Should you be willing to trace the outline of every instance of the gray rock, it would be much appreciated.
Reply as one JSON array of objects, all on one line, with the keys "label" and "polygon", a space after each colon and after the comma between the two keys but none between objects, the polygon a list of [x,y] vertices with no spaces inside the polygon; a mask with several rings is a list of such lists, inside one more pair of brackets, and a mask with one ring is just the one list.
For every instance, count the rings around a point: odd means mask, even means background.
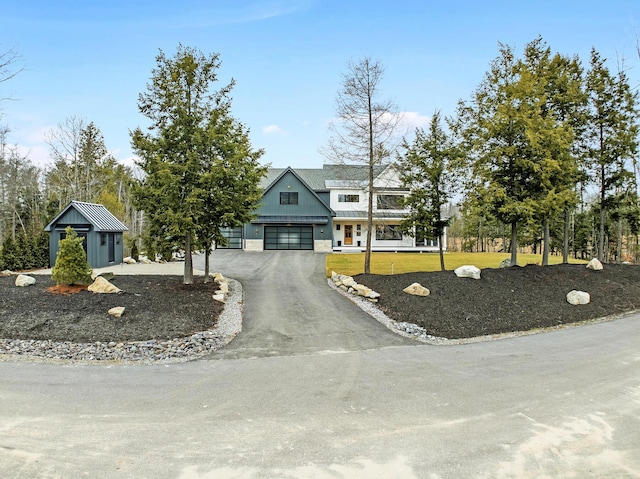
[{"label": "gray rock", "polygon": [[[508,268],[512,266],[511,262],[511,258],[506,258],[500,263],[499,268]],[[517,267],[517,264],[516,265]]]},{"label": "gray rock", "polygon": [[571,290],[567,295],[567,302],[573,305],[582,305],[590,303],[590,294],[586,292],[577,290]]},{"label": "gray rock", "polygon": [[457,277],[464,278],[481,279],[481,270],[473,265],[464,265],[457,268],[454,272]]},{"label": "gray rock", "polygon": [[16,277],[15,284],[15,285],[19,287],[23,287],[32,285],[36,284],[36,279],[32,277],[27,275],[20,274]]},{"label": "gray rock", "polygon": [[412,284],[404,289],[403,290],[405,293],[418,296],[427,296],[430,294],[430,290],[418,283],[417,282]]},{"label": "gray rock", "polygon": [[603,266],[601,262],[596,258],[591,259],[585,268],[596,271],[600,271],[603,270]]}]

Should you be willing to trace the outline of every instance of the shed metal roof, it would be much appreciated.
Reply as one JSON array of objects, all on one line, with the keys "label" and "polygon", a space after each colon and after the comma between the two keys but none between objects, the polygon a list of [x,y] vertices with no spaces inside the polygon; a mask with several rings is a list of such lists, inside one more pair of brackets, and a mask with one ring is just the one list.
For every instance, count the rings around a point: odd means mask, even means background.
[{"label": "shed metal roof", "polygon": [[122,232],[128,230],[127,226],[115,217],[104,205],[76,201],[72,201],[45,227],[45,231],[50,231],[55,223],[72,207],[77,211],[91,223],[97,232]]}]

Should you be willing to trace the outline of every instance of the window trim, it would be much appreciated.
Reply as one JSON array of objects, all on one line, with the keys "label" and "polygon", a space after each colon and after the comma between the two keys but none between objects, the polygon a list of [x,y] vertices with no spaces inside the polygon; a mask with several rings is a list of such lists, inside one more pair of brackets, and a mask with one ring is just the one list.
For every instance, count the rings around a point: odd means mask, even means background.
[{"label": "window trim", "polygon": [[[400,203],[399,199],[404,197],[402,195],[390,194],[376,194],[376,206],[378,210],[402,210],[403,206]],[[386,199],[391,197],[394,198],[392,201]],[[392,202],[394,204],[388,204]],[[385,202],[389,201],[389,203]]]},{"label": "window trim", "polygon": [[298,196],[298,192],[286,191],[281,191],[279,197],[280,201],[279,205],[298,205],[299,203],[298,202],[299,198]]},{"label": "window trim", "polygon": [[376,225],[376,241],[402,241],[403,238],[400,229],[400,225]]},{"label": "window trim", "polygon": [[338,194],[338,202],[341,203],[359,203],[360,201],[360,195],[358,194]]}]

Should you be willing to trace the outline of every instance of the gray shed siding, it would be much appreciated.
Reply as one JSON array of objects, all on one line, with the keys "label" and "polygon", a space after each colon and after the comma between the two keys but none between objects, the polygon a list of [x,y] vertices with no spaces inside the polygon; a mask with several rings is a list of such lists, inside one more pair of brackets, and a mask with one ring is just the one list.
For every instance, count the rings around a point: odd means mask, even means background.
[{"label": "gray shed siding", "polygon": [[[123,231],[97,231],[99,225],[97,225],[79,211],[73,203],[46,227],[50,233],[49,237],[50,249],[50,267],[55,264],[59,247],[59,242],[65,234],[65,228],[70,225],[79,236],[85,236],[85,250],[89,264],[94,268],[99,268],[122,263],[123,257]],[[104,208],[106,213],[111,214]]]}]

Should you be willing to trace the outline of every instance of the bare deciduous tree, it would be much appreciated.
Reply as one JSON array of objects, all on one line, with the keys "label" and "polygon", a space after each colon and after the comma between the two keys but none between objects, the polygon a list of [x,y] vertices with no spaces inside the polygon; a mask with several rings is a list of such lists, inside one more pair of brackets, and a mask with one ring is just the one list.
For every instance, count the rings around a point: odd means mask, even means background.
[{"label": "bare deciduous tree", "polygon": [[347,71],[342,76],[342,86],[338,93],[336,101],[336,119],[328,126],[332,136],[327,145],[321,149],[322,154],[331,161],[337,164],[359,163],[368,166],[368,197],[366,246],[364,270],[365,274],[370,273],[370,265],[373,218],[374,170],[392,157],[400,142],[398,128],[402,119],[395,106],[390,100],[381,100],[381,83],[385,69],[381,63],[367,57],[356,63],[350,61],[347,66]]}]

